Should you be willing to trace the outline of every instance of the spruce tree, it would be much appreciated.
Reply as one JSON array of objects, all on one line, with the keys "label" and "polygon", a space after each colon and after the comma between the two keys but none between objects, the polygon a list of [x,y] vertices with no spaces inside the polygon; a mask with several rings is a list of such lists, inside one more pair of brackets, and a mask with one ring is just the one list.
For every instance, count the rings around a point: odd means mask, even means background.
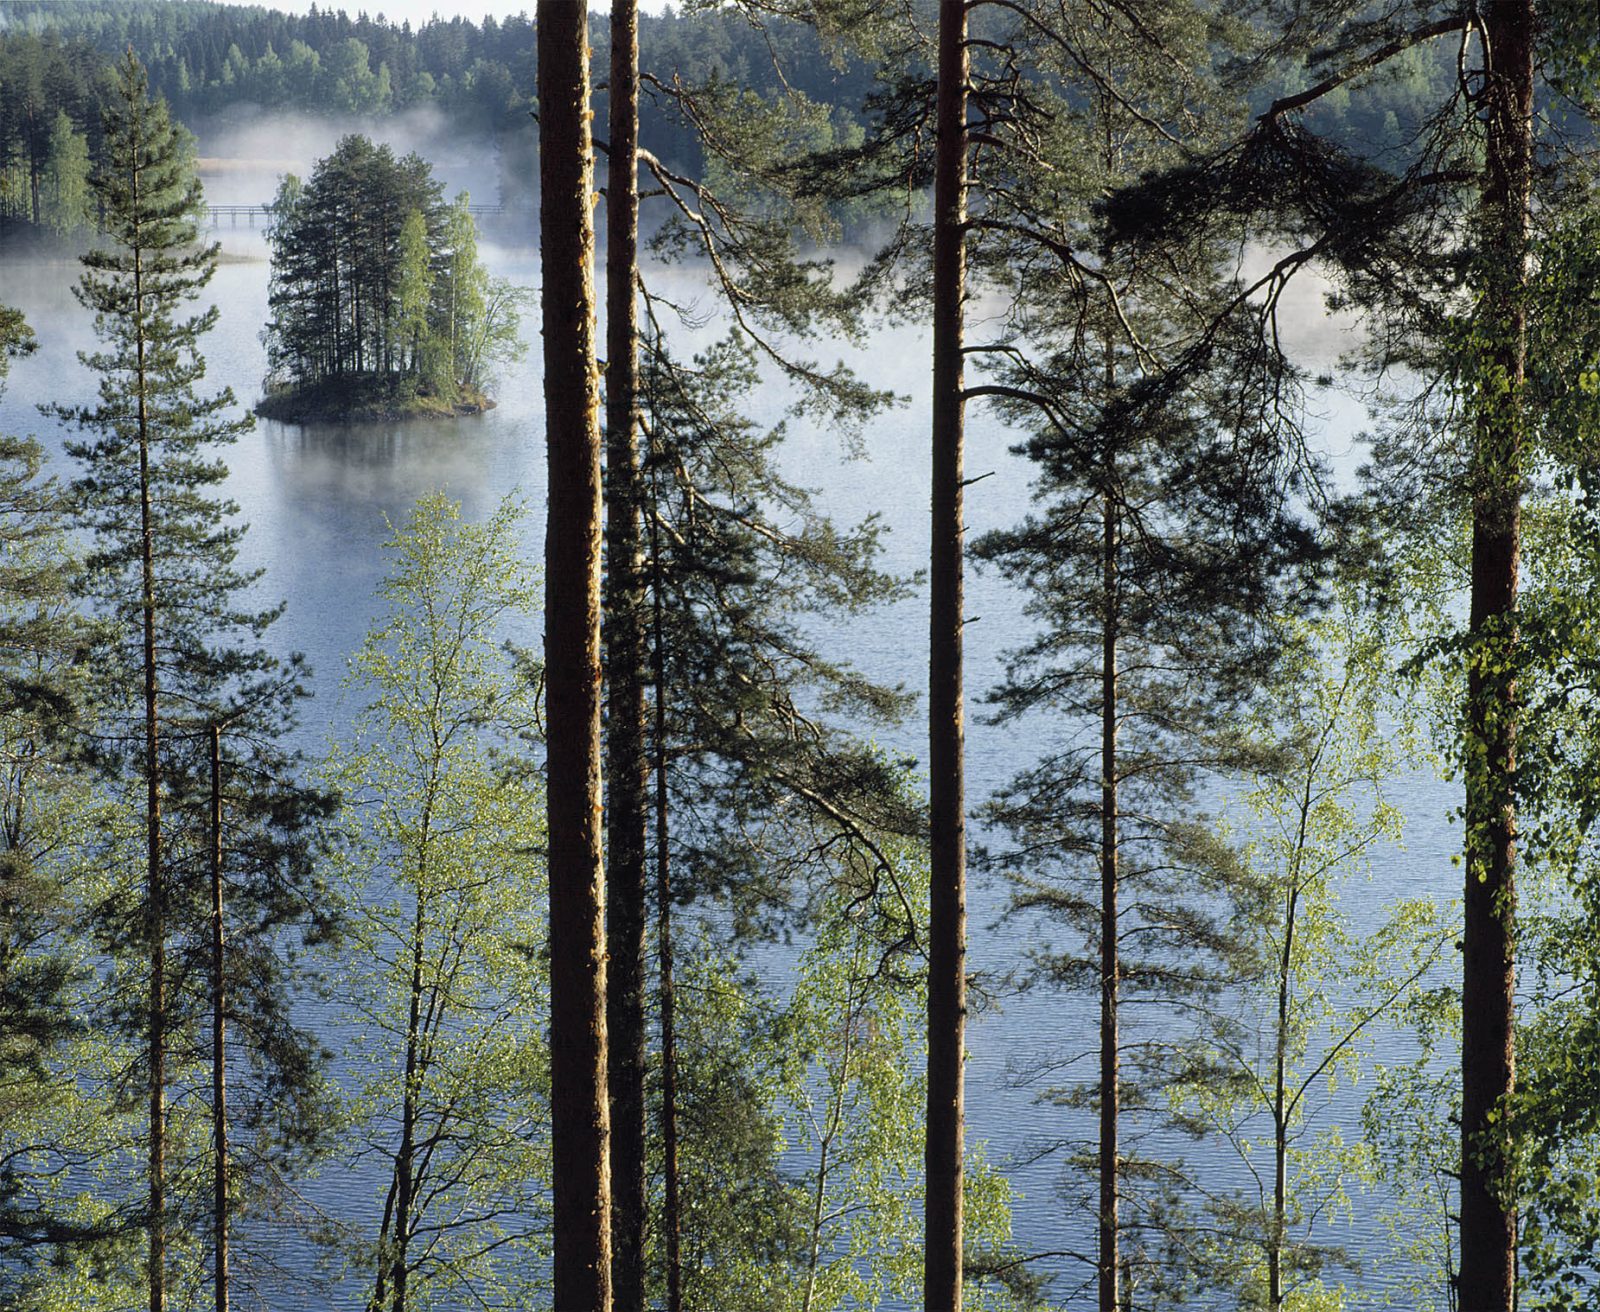
[{"label": "spruce tree", "polygon": [[309,1101],[315,1049],[291,1022],[281,947],[321,916],[315,877],[315,832],[330,803],[296,783],[294,761],[280,745],[303,687],[298,659],[283,665],[257,644],[278,611],[246,609],[239,598],[257,579],[235,565],[243,529],[234,522],[237,507],[213,494],[228,472],[212,450],[237,438],[250,420],[230,417],[231,392],[202,396],[195,388],[206,370],[198,342],[217,320],[217,308],[185,315],[215,271],[217,248],[198,243],[201,197],[188,138],[147,95],[145,72],[131,52],[122,60],[106,125],[106,158],[93,183],[106,216],[107,245],[85,255],[77,295],[94,313],[103,348],[83,358],[101,378],[98,405],[51,407],[93,436],[68,446],[83,472],[73,485],[81,521],[93,536],[85,566],[88,596],[110,632],[96,667],[103,674],[100,755],[108,774],[139,783],[145,856],[135,924],[127,926],[114,905],[100,927],[113,961],[135,947],[144,960],[138,1010],[145,1054],[139,1075],[148,1094],[148,1298],[153,1312],[166,1305],[175,1217],[196,1203],[169,1193],[169,1082],[202,1052],[195,1030],[208,1012],[211,941],[207,932],[211,861],[209,728],[226,723],[239,785],[229,796],[227,846],[235,923],[231,968],[234,1016],[248,1016],[255,1097],[235,1107],[270,1157],[292,1151],[315,1134]]}]

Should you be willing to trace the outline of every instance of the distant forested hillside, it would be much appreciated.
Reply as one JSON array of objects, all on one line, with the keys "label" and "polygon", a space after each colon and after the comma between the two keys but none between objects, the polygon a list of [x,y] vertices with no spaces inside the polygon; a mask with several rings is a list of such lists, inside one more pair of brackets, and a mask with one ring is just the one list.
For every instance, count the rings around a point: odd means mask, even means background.
[{"label": "distant forested hillside", "polygon": [[[63,112],[93,159],[99,152],[99,113],[114,56],[130,45],[149,69],[151,86],[190,127],[243,103],[326,116],[386,116],[422,106],[436,106],[461,130],[483,133],[509,153],[507,176],[532,178],[535,37],[532,19],[434,20],[420,27],[330,9],[301,15],[194,0],[98,0],[79,4],[19,0],[0,11],[0,214],[60,230],[72,226],[49,186],[53,129]],[[774,59],[782,59],[790,88],[833,110],[811,144],[824,147],[849,139],[875,71],[858,61],[835,61],[811,29],[775,20],[759,31],[734,14],[666,15],[641,18],[643,63],[665,81],[733,83],[766,98],[782,90]],[[677,115],[654,110],[647,100],[641,138],[645,147],[681,170],[698,175],[704,166],[695,135]],[[596,21],[595,49],[605,50],[604,20]]]},{"label": "distant forested hillside", "polygon": [[[381,118],[423,106],[437,107],[460,130],[482,134],[501,149],[505,201],[528,201],[515,190],[533,184],[535,31],[528,16],[473,21],[435,18],[419,28],[331,8],[300,15],[200,0],[9,0],[0,16],[0,221],[67,232],[91,222],[83,179],[101,149],[99,120],[113,58],[130,45],[149,70],[152,90],[165,97],[177,118],[193,127],[246,104],[323,116]],[[758,27],[734,11],[669,12],[640,19],[641,67],[662,83],[734,85],[764,100],[790,93],[812,102],[811,139],[796,146],[827,148],[859,139],[878,70],[831,47],[814,28],[772,17]],[[1420,107],[1433,102],[1454,71],[1421,47],[1403,57],[1377,93],[1355,97],[1336,91],[1317,108],[1318,128],[1368,151],[1402,150],[1420,121]],[[641,145],[682,172],[701,177],[706,166],[695,132],[678,111],[650,99],[648,83],[641,107]],[[594,50],[606,50],[605,19],[591,19]],[[1280,86],[1291,91],[1304,81],[1298,68],[1281,72]]]}]

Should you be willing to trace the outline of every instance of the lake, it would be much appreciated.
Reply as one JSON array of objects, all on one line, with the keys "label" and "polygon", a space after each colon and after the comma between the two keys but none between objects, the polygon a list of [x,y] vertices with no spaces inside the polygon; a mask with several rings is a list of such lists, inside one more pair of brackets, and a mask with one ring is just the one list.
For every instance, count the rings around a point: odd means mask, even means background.
[{"label": "lake", "polygon": [[[527,551],[542,559],[544,467],[536,315],[523,329],[535,349],[500,386],[498,408],[473,418],[388,425],[294,427],[263,421],[229,453],[229,491],[250,526],[242,558],[265,569],[262,600],[287,599],[287,613],[268,635],[276,650],[305,652],[314,670],[315,698],[304,715],[301,742],[313,754],[350,716],[337,691],[347,662],[376,611],[375,588],[387,565],[378,546],[421,494],[439,489],[460,500],[468,518],[484,516],[508,493],[520,491],[529,507]],[[1008,891],[991,880],[976,877],[971,895],[971,967],[991,983],[996,1003],[977,1011],[969,1030],[968,1132],[996,1162],[1027,1158],[1031,1147],[1059,1131],[1061,1112],[1036,1102],[1014,1075],[1046,1051],[1077,1047],[1094,1032],[1095,1008],[1091,999],[1008,991],[1000,983],[1038,933],[1033,925],[1002,919]],[[888,525],[886,565],[907,574],[922,567],[927,555],[929,350],[926,333],[897,328],[864,347],[815,347],[825,364],[841,354],[873,382],[912,399],[868,427],[863,458],[853,460],[837,436],[794,421],[786,459],[792,477],[822,490],[822,506],[843,521],[877,511]],[[38,401],[89,397],[95,382],[73,354],[94,345],[88,316],[70,296],[76,265],[39,263],[7,268],[4,299],[24,310],[41,343],[37,356],[17,362],[0,409],[0,429],[36,433],[58,457],[64,434],[36,410]],[[973,808],[1035,755],[1027,734],[985,724],[980,700],[1000,676],[1002,654],[1029,631],[1018,594],[990,573],[969,580],[966,678],[970,709],[968,787]],[[1396,785],[1409,817],[1405,846],[1377,854],[1372,880],[1350,889],[1350,907],[1359,923],[1370,926],[1397,896],[1458,897],[1460,876],[1449,860],[1459,843],[1448,816],[1455,791],[1423,770]],[[202,345],[209,367],[206,391],[227,384],[246,405],[257,397],[265,368],[266,268],[259,233],[225,227],[219,234],[229,255],[248,258],[222,266],[211,288],[222,319]],[[919,691],[925,687],[926,596],[923,590],[868,621],[821,632],[870,677]],[[1006,450],[1013,438],[976,406],[969,421],[968,476],[990,474],[967,491],[970,534],[1014,523],[1027,509],[1028,468]],[[1057,1198],[1058,1164],[1046,1159],[1014,1168],[1016,1237],[1027,1248],[1057,1251],[1087,1244],[1083,1218]],[[1342,467],[1354,460],[1362,409],[1348,397],[1325,395],[1324,441]],[[319,1203],[350,1216],[377,1209],[382,1200],[345,1176],[312,1182],[307,1192]],[[1374,1207],[1358,1207],[1353,1227],[1337,1222],[1324,1237],[1376,1260],[1379,1237]],[[924,729],[915,720],[881,739],[889,750],[925,759]],[[531,284],[537,279],[532,255],[490,250],[495,271]],[[1318,321],[1314,294],[1300,308],[1310,349],[1330,351],[1337,337]],[[274,1309],[321,1309],[325,1298],[286,1283],[271,1296]],[[700,286],[693,272],[658,273],[679,299],[695,299]],[[786,399],[776,387],[759,399],[763,419],[777,419]],[[1337,1100],[1329,1114],[1353,1131],[1356,1100]],[[1359,1283],[1381,1290],[1399,1272],[1370,1267]],[[1401,1052],[1404,1037],[1389,1036],[1382,1046]],[[57,460],[56,473],[72,477],[69,461]]]}]

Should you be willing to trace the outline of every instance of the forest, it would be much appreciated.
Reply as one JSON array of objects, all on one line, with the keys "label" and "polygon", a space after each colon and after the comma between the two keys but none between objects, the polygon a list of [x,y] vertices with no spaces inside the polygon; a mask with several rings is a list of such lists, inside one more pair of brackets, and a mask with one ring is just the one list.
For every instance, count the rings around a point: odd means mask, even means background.
[{"label": "forest", "polygon": [[[525,17],[475,23],[458,15],[418,27],[325,7],[305,15],[207,0],[6,0],[0,45],[0,239],[37,228],[58,232],[84,224],[88,166],[101,158],[101,118],[114,60],[130,45],[141,55],[154,90],[190,128],[243,109],[363,116],[375,122],[424,107],[437,108],[462,130],[486,135],[503,154],[502,197],[508,203],[531,203],[536,163],[527,123],[535,102],[534,24]],[[789,121],[787,148],[805,152],[858,144],[871,120],[878,68],[874,53],[841,39],[846,21],[794,22],[780,12],[753,23],[721,5],[696,5],[638,17],[642,66],[666,81],[769,101],[781,95],[810,108]],[[1456,74],[1448,51],[1420,44],[1402,51],[1359,98],[1337,86],[1302,111],[1320,131],[1357,150],[1401,150]],[[699,179],[716,168],[690,111],[665,91],[648,89],[640,106],[641,145],[674,169]],[[1292,58],[1268,67],[1245,94],[1257,109],[1304,77]],[[838,197],[833,212],[866,224],[882,207]],[[603,61],[608,18],[603,10],[591,15],[592,47]],[[596,112],[605,113],[605,77],[597,73]]]},{"label": "forest", "polygon": [[[0,1305],[32,1312],[243,1308],[1103,1312],[1579,1311],[1600,1304],[1600,907],[1595,906],[1600,730],[1600,31],[1573,0],[710,0],[660,14],[541,0],[532,19],[400,25],[337,12],[103,0],[0,10],[0,203],[11,229],[71,251],[94,385],[39,405],[64,442],[0,435]],[[333,386],[471,405],[493,366],[535,405],[516,437],[546,481],[475,515],[441,485],[385,523],[381,573],[338,688],[276,637],[295,608],[234,499],[256,446],[294,447],[206,371],[229,314],[188,121],[246,101],[362,119],[432,103],[524,169],[540,324],[523,361],[516,287],[481,260],[467,196],[448,204],[428,162],[351,131],[305,178],[283,177],[266,237],[268,402]],[[978,1060],[995,1013],[1032,1018],[1005,1071],[1047,1128],[1008,1155]],[[916,569],[891,566],[885,515],[912,482],[885,454],[910,404],[930,491]],[[789,458],[810,431],[852,455],[868,513],[839,515]],[[990,424],[1026,472],[1026,499],[1010,522],[969,533],[991,469]],[[0,307],[0,383],[71,345]],[[985,578],[1015,590],[992,686],[975,683]],[[1432,782],[1451,799],[1442,847],[1400,862]],[[873,641],[911,648],[915,688],[875,676]],[[908,341],[926,356],[909,399],[889,366]],[[1292,308],[1308,299],[1335,348],[1313,352]],[[1325,420],[1342,396],[1363,416],[1341,450]],[[343,709],[312,739],[302,722],[331,695]],[[1444,864],[1450,896],[1415,875]],[[916,629],[876,635],[909,606]]]}]

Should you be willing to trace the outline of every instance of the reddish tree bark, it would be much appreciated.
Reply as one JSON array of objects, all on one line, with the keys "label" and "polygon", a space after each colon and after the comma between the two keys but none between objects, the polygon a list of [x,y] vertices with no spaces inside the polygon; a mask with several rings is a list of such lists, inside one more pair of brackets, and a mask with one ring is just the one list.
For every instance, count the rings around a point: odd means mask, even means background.
[{"label": "reddish tree bark", "polygon": [[925,1166],[925,1306],[928,1312],[958,1312],[962,1304],[966,865],[964,781],[963,626],[963,307],[965,268],[968,49],[965,0],[940,0],[933,279],[933,348],[929,691],[931,862],[928,1009],[928,1067]]},{"label": "reddish tree bark", "polygon": [[613,1303],[618,1312],[645,1312],[644,1244],[647,1212],[645,1064],[645,997],[646,847],[648,770],[645,749],[643,597],[639,523],[641,488],[637,431],[637,218],[638,53],[636,0],[612,0],[608,138],[606,287],[607,307],[606,396],[606,681],[607,893],[609,1085],[611,1102],[612,1260]]},{"label": "reddish tree bark", "polygon": [[604,885],[601,844],[600,647],[601,484],[598,377],[595,350],[591,147],[586,4],[567,0],[540,0],[537,10],[543,356],[549,492],[546,543],[546,662],[554,1227],[553,1296],[559,1312],[610,1312],[610,1209],[605,1000]]}]

